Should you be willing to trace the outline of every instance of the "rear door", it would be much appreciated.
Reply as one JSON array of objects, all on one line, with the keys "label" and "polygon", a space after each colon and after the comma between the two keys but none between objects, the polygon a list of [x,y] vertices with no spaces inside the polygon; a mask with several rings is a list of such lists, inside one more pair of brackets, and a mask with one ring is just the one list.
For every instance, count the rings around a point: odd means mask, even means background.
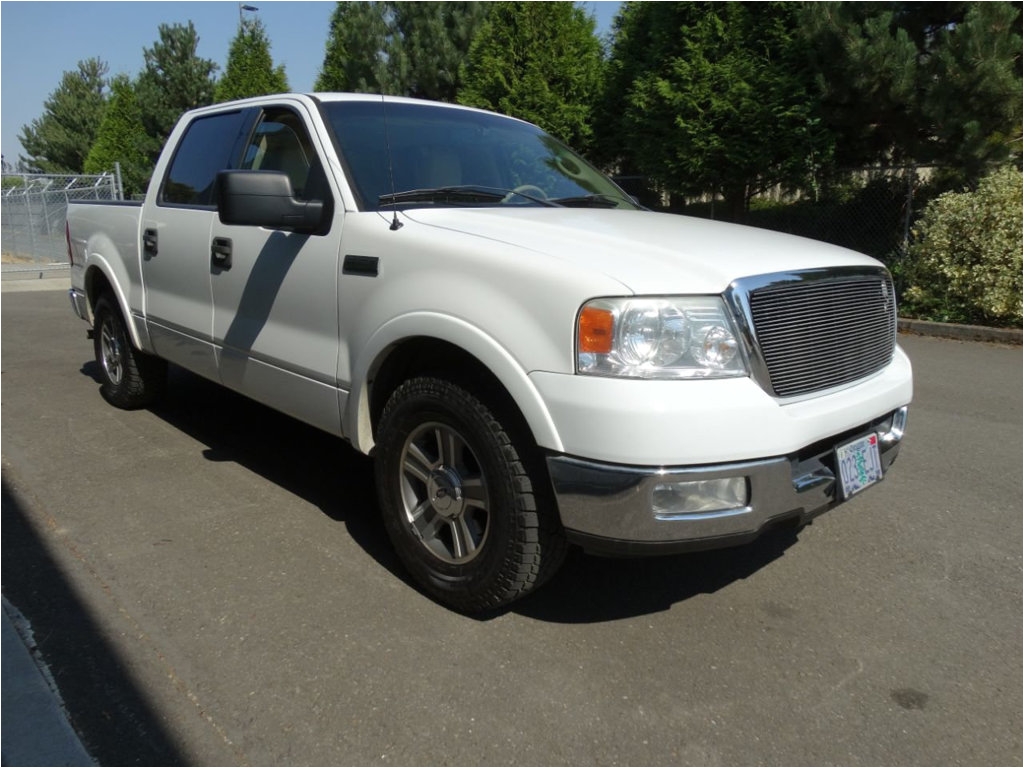
[{"label": "rear door", "polygon": [[255,115],[255,110],[248,109],[197,117],[185,127],[162,176],[159,167],[155,178],[162,178],[161,187],[148,197],[142,215],[142,274],[145,297],[145,312],[151,340],[157,354],[199,374],[216,380],[218,376],[213,334],[213,308],[210,262],[211,229],[216,218],[214,187],[217,172],[235,166]]},{"label": "rear door", "polygon": [[325,170],[325,150],[311,126],[312,116],[302,102],[263,107],[244,146],[240,168],[281,171],[289,177],[296,198],[322,200],[328,212],[322,230],[315,234],[301,234],[252,226],[227,225],[214,218],[206,249],[216,254],[209,264],[214,309],[212,335],[219,357],[219,372],[222,383],[255,399],[336,434],[341,434],[337,374],[339,350],[338,305],[339,259],[343,218],[331,214],[340,195]]}]

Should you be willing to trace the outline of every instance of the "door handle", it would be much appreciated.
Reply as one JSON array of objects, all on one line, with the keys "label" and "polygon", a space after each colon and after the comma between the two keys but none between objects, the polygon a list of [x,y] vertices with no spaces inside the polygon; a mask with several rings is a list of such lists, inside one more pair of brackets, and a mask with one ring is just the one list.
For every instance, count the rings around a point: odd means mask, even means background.
[{"label": "door handle", "polygon": [[157,245],[158,241],[158,234],[156,229],[148,228],[144,230],[142,239],[144,252],[145,256],[155,257],[158,253],[158,249]]},{"label": "door handle", "polygon": [[230,238],[214,237],[211,247],[211,262],[213,267],[222,270],[226,270],[231,268],[232,258],[232,241]]}]

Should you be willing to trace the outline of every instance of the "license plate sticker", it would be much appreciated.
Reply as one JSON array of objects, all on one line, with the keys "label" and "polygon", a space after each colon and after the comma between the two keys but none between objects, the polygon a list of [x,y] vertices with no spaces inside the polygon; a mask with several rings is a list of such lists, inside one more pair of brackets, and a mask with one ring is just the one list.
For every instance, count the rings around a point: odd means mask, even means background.
[{"label": "license plate sticker", "polygon": [[836,450],[837,465],[839,469],[842,498],[847,499],[882,479],[883,475],[880,459],[877,434],[871,434],[847,444],[839,446]]}]

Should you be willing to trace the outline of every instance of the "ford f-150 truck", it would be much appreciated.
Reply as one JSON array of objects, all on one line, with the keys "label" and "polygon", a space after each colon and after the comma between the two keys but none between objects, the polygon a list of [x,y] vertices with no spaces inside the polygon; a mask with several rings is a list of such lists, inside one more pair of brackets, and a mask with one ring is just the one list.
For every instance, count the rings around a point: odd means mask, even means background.
[{"label": "ford f-150 truck", "polygon": [[367,95],[317,94],[264,97],[197,109],[182,116],[158,161],[144,203],[71,204],[67,230],[74,312],[91,325],[103,396],[118,408],[140,408],[160,396],[170,362],[336,435],[373,457],[380,514],[403,563],[428,595],[460,611],[477,611],[508,604],[541,584],[555,571],[570,543],[600,554],[634,555],[722,547],[749,541],[777,522],[803,523],[881,480],[899,451],[912,395],[911,365],[897,343],[895,295],[890,274],[874,259],[830,245],[767,231],[647,211],[583,159],[535,126],[506,116],[447,104]]}]

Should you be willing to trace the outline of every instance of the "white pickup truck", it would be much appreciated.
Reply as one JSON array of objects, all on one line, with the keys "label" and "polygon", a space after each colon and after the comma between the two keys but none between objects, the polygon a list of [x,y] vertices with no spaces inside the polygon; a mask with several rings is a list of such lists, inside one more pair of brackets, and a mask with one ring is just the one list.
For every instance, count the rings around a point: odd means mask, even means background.
[{"label": "white pickup truck", "polygon": [[581,158],[533,125],[508,117],[446,104],[366,95],[319,94],[261,97],[185,113],[168,139],[143,204],[71,204],[67,229],[74,311],[90,325],[105,398],[122,409],[144,407],[161,394],[168,361],[340,437],[374,458],[380,513],[401,560],[428,595],[461,611],[478,611],[507,604],[538,586],[557,569],[569,543],[602,554],[634,555],[722,547],[749,541],[777,522],[803,523],[882,479],[900,448],[912,394],[911,364],[896,342],[896,309],[891,275],[874,259],[830,245],[767,231],[646,211]]}]

